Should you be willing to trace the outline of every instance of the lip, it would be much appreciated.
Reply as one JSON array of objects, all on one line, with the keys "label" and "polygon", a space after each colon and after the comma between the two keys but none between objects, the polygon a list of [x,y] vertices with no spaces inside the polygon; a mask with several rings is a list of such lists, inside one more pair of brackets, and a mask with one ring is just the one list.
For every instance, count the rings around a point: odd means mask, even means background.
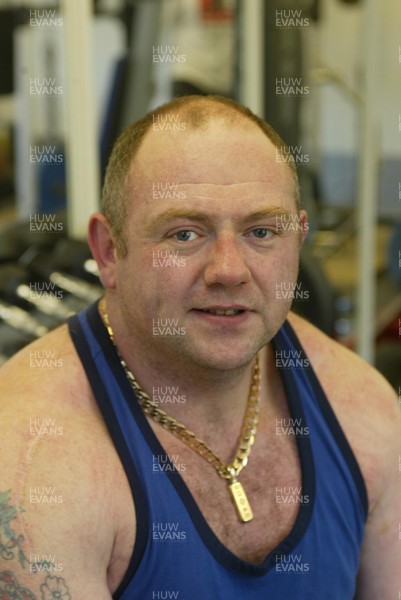
[{"label": "lip", "polygon": [[234,304],[236,305],[213,305],[202,307],[191,309],[193,310],[204,311],[208,310],[212,310],[216,311],[217,310],[221,311],[236,310],[248,311],[249,312],[252,310],[247,307],[243,305]]},{"label": "lip", "polygon": [[[253,311],[242,305],[231,305],[227,306],[219,305],[213,305],[202,308],[194,308],[190,311],[191,314],[205,322],[213,323],[215,325],[221,324],[238,325],[248,320]],[[218,315],[203,311],[214,310],[224,311],[233,310],[241,310],[242,312],[232,315]]]}]

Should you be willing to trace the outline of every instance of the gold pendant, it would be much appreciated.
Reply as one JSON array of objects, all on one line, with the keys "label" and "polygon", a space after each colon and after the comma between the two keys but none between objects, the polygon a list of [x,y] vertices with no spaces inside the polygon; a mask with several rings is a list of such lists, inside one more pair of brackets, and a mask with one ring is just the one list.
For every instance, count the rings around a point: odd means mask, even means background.
[{"label": "gold pendant", "polygon": [[243,487],[241,483],[237,481],[229,484],[229,488],[239,517],[242,522],[248,522],[253,519],[253,513]]}]

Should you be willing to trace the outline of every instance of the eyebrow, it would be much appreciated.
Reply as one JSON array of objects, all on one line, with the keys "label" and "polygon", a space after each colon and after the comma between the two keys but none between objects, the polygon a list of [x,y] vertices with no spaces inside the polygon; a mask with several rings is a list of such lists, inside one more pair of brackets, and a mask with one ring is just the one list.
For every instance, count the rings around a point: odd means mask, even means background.
[{"label": "eyebrow", "polygon": [[278,206],[254,212],[246,216],[243,221],[246,224],[266,218],[276,217],[279,216],[283,216],[289,218],[292,213],[288,210]]},{"label": "eyebrow", "polygon": [[[207,214],[200,211],[188,209],[178,209],[172,208],[165,211],[156,216],[146,227],[147,231],[152,231],[165,224],[177,219],[186,219],[206,223],[210,223],[211,217]],[[242,221],[245,225],[260,220],[277,216],[289,217],[292,213],[288,210],[278,206],[274,206],[269,208],[257,211],[246,216]]]}]

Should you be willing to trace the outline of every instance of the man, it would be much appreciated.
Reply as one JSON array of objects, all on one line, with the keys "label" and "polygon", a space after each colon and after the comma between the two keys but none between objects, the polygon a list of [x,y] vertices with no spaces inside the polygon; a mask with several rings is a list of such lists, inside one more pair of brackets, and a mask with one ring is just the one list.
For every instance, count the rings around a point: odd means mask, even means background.
[{"label": "man", "polygon": [[[177,99],[141,119],[122,134],[111,156],[105,181],[103,211],[92,216],[88,235],[105,290],[105,300],[20,352],[2,368],[0,511],[1,559],[0,598],[142,599],[147,598],[353,599],[358,575],[358,599],[394,600],[401,590],[399,529],[401,476],[398,472],[401,424],[395,396],[381,376],[363,361],[290,312],[290,299],[282,290],[294,288],[306,216],[299,208],[295,173],[280,137],[247,110],[221,97],[191,97]],[[50,353],[62,361],[62,368],[28,368],[31,360]]]}]

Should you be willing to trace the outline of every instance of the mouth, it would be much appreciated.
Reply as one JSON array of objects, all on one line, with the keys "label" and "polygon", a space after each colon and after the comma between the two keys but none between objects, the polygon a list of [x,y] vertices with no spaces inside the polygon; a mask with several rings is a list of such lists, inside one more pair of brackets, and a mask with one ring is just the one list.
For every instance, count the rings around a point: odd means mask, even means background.
[{"label": "mouth", "polygon": [[245,309],[219,309],[210,308],[206,309],[193,309],[204,313],[220,316],[232,316],[240,314],[245,312]]},{"label": "mouth", "polygon": [[233,305],[229,306],[219,305],[214,305],[201,308],[194,308],[190,311],[202,317],[213,320],[217,323],[226,321],[227,322],[239,322],[247,318],[254,311],[243,305]]}]

